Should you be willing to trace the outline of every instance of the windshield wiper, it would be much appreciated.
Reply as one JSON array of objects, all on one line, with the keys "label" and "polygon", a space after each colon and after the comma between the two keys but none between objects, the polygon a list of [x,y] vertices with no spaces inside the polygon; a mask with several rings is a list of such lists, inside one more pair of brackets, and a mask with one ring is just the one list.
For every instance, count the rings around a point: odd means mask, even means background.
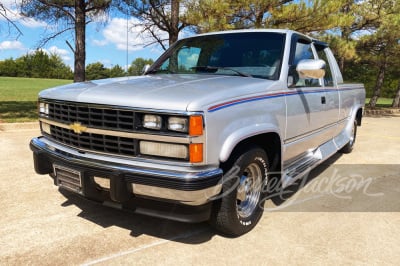
[{"label": "windshield wiper", "polygon": [[175,74],[177,73],[169,70],[160,70],[159,68],[155,68],[145,72],[144,75],[153,74],[155,74],[159,72],[163,71],[168,74]]},{"label": "windshield wiper", "polygon": [[226,67],[210,66],[194,66],[196,67],[191,67],[191,69],[207,72],[214,73],[218,70],[227,70],[232,71],[239,75],[243,77],[252,77],[252,75],[245,73],[239,71],[235,69],[230,67]]},{"label": "windshield wiper", "polygon": [[153,70],[149,70],[144,73],[144,75],[150,74],[154,74],[158,72],[160,70],[158,69],[151,69]]}]

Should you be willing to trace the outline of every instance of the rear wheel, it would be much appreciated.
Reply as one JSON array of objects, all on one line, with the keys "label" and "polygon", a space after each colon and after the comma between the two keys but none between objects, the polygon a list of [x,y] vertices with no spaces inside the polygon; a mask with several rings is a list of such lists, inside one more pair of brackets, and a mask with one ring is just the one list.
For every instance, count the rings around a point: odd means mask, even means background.
[{"label": "rear wheel", "polygon": [[268,167],[268,159],[265,151],[257,147],[253,147],[244,152],[234,160],[233,164],[230,168],[224,175],[222,192],[221,196],[222,198],[214,203],[211,221],[212,225],[218,230],[230,236],[239,236],[251,230],[257,224],[261,217],[263,212],[263,205],[265,197],[264,185],[267,177]]},{"label": "rear wheel", "polygon": [[357,127],[357,121],[355,120],[353,121],[353,125],[352,127],[350,139],[348,143],[339,151],[342,153],[351,153],[354,147],[355,141],[356,141]]}]

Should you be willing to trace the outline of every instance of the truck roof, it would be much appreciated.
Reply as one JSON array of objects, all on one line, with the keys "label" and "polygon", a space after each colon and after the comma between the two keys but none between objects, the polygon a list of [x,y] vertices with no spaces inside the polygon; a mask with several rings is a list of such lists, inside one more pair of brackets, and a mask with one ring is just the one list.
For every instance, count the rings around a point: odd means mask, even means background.
[{"label": "truck roof", "polygon": [[[199,34],[193,36],[187,37],[188,38],[199,36],[215,35],[226,34],[239,33],[260,32],[269,32],[286,34],[290,36],[294,34],[296,34],[308,39],[323,46],[328,46],[327,43],[323,42],[304,34],[293,30],[285,29],[241,29],[237,30],[233,30],[221,31],[211,32]],[[185,39],[187,39],[186,38],[182,38]]]}]

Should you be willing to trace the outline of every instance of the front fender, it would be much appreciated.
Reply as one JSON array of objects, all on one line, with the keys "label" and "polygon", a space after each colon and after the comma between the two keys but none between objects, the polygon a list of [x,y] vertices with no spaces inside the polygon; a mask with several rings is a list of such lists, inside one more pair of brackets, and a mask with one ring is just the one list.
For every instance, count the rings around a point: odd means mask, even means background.
[{"label": "front fender", "polygon": [[252,137],[267,133],[275,133],[281,136],[280,131],[277,127],[272,124],[265,123],[267,124],[261,124],[251,125],[240,129],[233,132],[227,137],[223,144],[220,152],[219,157],[220,162],[224,162],[228,160],[234,148],[241,142]]}]

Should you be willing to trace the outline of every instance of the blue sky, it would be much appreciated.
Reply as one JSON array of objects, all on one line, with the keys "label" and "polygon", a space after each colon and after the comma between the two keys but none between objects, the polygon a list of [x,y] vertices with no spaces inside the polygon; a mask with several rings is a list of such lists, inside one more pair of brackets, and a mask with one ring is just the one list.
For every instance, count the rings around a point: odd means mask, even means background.
[{"label": "blue sky", "polygon": [[[149,40],[147,37],[140,34],[142,28],[139,22],[133,18],[129,18],[127,23],[127,17],[109,17],[106,23],[92,23],[87,26],[86,39],[86,64],[97,62],[101,62],[107,67],[118,65],[125,68],[127,60],[127,49],[129,65],[135,58],[139,57],[156,59],[163,51],[161,47],[157,45],[145,47]],[[15,30],[9,32],[7,22],[2,18],[0,18],[0,61],[11,57],[16,58],[26,54],[37,48],[39,41],[48,33],[52,32],[51,28],[55,25],[48,25],[44,22],[31,19],[23,18],[18,15],[14,0],[1,0],[9,8],[8,17],[17,24],[23,35],[18,36]],[[46,44],[42,49],[47,52],[58,54],[64,61],[68,65],[73,67],[74,60],[73,53],[66,43],[68,40],[74,47],[74,40],[73,31],[60,36]],[[127,24],[129,29],[128,40],[128,50],[127,47]]]}]

